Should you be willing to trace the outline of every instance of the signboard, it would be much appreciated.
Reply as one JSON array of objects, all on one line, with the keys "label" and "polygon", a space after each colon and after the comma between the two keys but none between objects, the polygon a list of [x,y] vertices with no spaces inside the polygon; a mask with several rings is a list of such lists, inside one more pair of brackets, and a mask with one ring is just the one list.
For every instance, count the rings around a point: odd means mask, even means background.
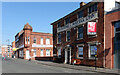
[{"label": "signboard", "polygon": [[88,27],[87,25],[88,33],[86,34],[91,35],[96,35],[96,22],[88,22]]},{"label": "signboard", "polygon": [[68,24],[61,27],[57,28],[57,33],[68,30],[69,29],[73,28],[80,25],[81,24],[85,24],[85,23],[93,20],[97,18],[98,18],[98,14],[99,13],[96,12],[92,13],[85,17],[81,18],[78,19],[78,20]]}]

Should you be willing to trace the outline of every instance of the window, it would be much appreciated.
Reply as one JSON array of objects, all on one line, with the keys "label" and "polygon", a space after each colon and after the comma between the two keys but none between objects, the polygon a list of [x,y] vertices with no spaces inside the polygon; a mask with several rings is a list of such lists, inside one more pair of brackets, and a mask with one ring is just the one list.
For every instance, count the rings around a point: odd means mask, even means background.
[{"label": "window", "polygon": [[83,11],[79,11],[81,12],[78,12],[78,18],[82,18],[84,15],[83,16]]},{"label": "window", "polygon": [[28,44],[30,44],[30,37],[28,37]]},{"label": "window", "polygon": [[58,28],[61,27],[61,22],[58,22]]},{"label": "window", "polygon": [[50,56],[50,50],[48,48],[46,51],[46,56]]},{"label": "window", "polygon": [[116,7],[120,6],[120,2],[115,1],[117,2],[115,2],[115,7]]},{"label": "window", "polygon": [[34,51],[33,56],[36,57],[36,49],[34,49]]},{"label": "window", "polygon": [[83,26],[79,27],[78,28],[78,39],[82,39],[83,37]]},{"label": "window", "polygon": [[41,38],[41,44],[43,44],[43,38]]},{"label": "window", "polygon": [[61,34],[59,32],[58,37],[58,43],[62,42],[61,41]]},{"label": "window", "polygon": [[90,45],[90,56],[88,57],[95,57],[95,55],[97,51],[97,46],[95,45]]},{"label": "window", "polygon": [[46,44],[50,44],[50,39],[48,37],[46,40]]},{"label": "window", "polygon": [[116,22],[115,23],[115,39],[116,41],[120,41],[120,21]]},{"label": "window", "polygon": [[27,37],[25,37],[25,44],[27,44]]},{"label": "window", "polygon": [[70,31],[67,31],[67,41],[70,41]]},{"label": "window", "polygon": [[91,6],[90,5],[88,12],[89,10],[89,14],[93,12],[97,11],[97,3],[95,4]]},{"label": "window", "polygon": [[83,46],[79,46],[78,49],[78,57],[83,57]]},{"label": "window", "polygon": [[41,49],[41,51],[40,56],[43,56],[43,49]]},{"label": "window", "polygon": [[70,18],[66,18],[65,20],[65,24],[71,23],[70,22]]},{"label": "window", "polygon": [[36,39],[35,36],[33,40],[34,42],[32,43],[36,43]]},{"label": "window", "polygon": [[61,57],[61,48],[58,48],[58,57]]}]

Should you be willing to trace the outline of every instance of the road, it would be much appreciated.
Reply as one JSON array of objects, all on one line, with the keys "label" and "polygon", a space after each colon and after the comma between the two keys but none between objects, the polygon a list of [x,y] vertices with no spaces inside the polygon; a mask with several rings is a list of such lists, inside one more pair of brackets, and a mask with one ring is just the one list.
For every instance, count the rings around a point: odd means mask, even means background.
[{"label": "road", "polygon": [[77,70],[65,68],[57,67],[53,66],[49,66],[35,63],[36,62],[32,62],[25,60],[21,60],[9,58],[7,59],[5,60],[7,61],[2,61],[2,73],[96,73],[94,72],[79,70]]}]

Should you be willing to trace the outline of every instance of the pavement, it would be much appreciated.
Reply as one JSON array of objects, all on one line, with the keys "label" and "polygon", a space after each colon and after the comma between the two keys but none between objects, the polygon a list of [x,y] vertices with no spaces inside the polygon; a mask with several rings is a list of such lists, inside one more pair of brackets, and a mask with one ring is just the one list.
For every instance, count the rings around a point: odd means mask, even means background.
[{"label": "pavement", "polygon": [[74,65],[66,64],[62,63],[58,63],[47,61],[35,61],[39,64],[41,64],[50,66],[54,66],[59,67],[72,69],[79,70],[89,71],[94,72],[104,73],[109,74],[116,74],[120,75],[120,71],[119,70],[111,69],[101,68],[97,68],[95,71],[95,67],[82,66]]}]

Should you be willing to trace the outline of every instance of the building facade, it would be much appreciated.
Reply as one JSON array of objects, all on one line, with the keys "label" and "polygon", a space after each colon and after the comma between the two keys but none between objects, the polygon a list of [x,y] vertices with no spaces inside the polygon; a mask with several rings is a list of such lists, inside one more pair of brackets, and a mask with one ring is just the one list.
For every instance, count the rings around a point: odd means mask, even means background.
[{"label": "building facade", "polygon": [[53,57],[53,41],[52,43],[53,39],[52,37],[53,35],[49,33],[43,33],[35,32],[31,31],[33,30],[31,26],[27,23],[24,27],[23,30],[22,30],[18,33],[17,34],[15,37],[15,46],[17,49],[18,50],[14,52],[17,52],[15,53],[18,59],[19,58],[25,59],[29,59],[32,58],[30,59],[35,60],[35,57]]},{"label": "building facade", "polygon": [[[59,62],[61,62],[71,64],[76,64],[93,66],[109,68],[114,69],[112,68],[119,69],[120,69],[120,55],[119,57],[120,49],[120,42],[119,40],[120,36],[119,32],[120,26],[120,18],[119,14],[120,8],[119,10],[120,4],[119,6],[120,2],[116,0],[113,0],[109,1],[105,0],[105,2],[90,2],[86,4],[83,2],[80,3],[80,8],[74,11],[60,19],[56,21],[51,24],[53,27],[53,49],[54,61]],[[108,4],[113,3],[110,5]]]},{"label": "building facade", "polygon": [[2,58],[3,56],[12,57],[12,49],[11,45],[2,45],[1,48],[2,54]]},{"label": "building facade", "polygon": [[[71,13],[60,19],[51,24],[52,26],[53,24],[53,40],[54,44],[53,46],[54,50],[53,52],[55,61],[60,60],[65,63],[72,64],[79,64],[93,66],[104,67],[104,32],[104,3],[102,2],[90,2],[87,4],[86,4],[83,2],[80,3],[80,8],[79,8]],[[94,26],[94,27],[90,29],[88,25],[92,23]],[[97,59],[95,61],[95,55],[97,55]],[[87,30],[90,30],[94,32],[90,32]],[[94,63],[96,62],[97,64]]]},{"label": "building facade", "polygon": [[104,60],[106,60],[105,64],[107,68],[111,68],[120,69],[120,2],[116,2],[116,7],[114,8],[110,11],[106,13],[105,18],[105,50],[106,54],[104,55],[106,55],[106,59]]}]

